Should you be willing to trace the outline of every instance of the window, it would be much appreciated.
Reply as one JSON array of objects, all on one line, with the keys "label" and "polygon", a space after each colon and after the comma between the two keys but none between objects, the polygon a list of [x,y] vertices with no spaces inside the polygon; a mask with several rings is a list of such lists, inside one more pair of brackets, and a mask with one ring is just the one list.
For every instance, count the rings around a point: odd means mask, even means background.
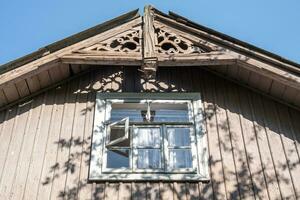
[{"label": "window", "polygon": [[203,128],[201,103],[199,94],[193,93],[150,93],[97,93],[92,147],[89,180],[208,180],[207,151],[207,147],[204,128]]}]

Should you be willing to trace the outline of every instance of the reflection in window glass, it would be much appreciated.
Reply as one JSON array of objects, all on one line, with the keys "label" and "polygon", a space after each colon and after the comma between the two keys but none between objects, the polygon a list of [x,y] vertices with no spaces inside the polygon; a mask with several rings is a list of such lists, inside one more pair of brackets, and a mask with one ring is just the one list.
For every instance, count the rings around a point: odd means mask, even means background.
[{"label": "reflection in window glass", "polygon": [[[125,129],[124,127],[120,127],[112,126],[110,131],[110,135],[109,142],[111,142],[120,138],[124,137],[125,135]],[[129,147],[130,145],[130,132],[127,134],[129,134],[128,139],[126,139],[123,141],[117,143],[112,146],[125,147]]]},{"label": "reflection in window glass", "polygon": [[159,147],[160,145],[160,128],[138,128],[137,131],[138,131],[137,135],[138,139],[136,140],[138,141],[137,144],[139,146],[147,147],[148,146],[155,147]]},{"label": "reflection in window glass", "polygon": [[116,150],[108,150],[107,153],[107,168],[129,168],[129,160],[130,150],[126,149],[120,149]]},{"label": "reflection in window glass", "polygon": [[[152,122],[189,122],[189,111],[187,103],[156,103],[154,102],[149,104],[150,112],[151,113],[150,120]],[[148,108],[148,103],[112,103],[111,117],[110,121],[114,122],[122,119],[126,117],[129,117],[130,122],[143,122],[147,121],[146,119],[146,115]]]},{"label": "reflection in window glass", "polygon": [[191,150],[189,149],[171,149],[173,150],[169,150],[169,167],[172,169],[187,168],[191,168],[192,166],[192,159]]},{"label": "reflection in window glass", "polygon": [[161,158],[160,149],[138,149],[138,154],[137,167],[140,169],[154,169],[161,168]]},{"label": "reflection in window glass", "polygon": [[145,103],[113,103],[112,106],[111,115],[111,119],[109,120],[113,122],[118,121],[126,117],[129,117],[130,122],[142,122],[144,121],[144,117],[142,116],[142,112],[144,113],[147,109],[147,104]]},{"label": "reflection in window glass", "polygon": [[188,122],[189,120],[188,104],[186,103],[177,104],[169,103],[151,103],[150,105],[151,111],[155,113],[154,120],[152,121],[157,122]]},{"label": "reflection in window glass", "polygon": [[190,146],[190,128],[167,128],[168,145],[171,147],[180,146]]}]

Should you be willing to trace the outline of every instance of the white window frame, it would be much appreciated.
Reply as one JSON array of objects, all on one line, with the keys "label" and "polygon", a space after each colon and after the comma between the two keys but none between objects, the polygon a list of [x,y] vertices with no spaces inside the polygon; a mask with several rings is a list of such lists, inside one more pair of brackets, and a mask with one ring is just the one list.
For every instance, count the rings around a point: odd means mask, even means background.
[{"label": "white window frame", "polygon": [[[208,155],[207,136],[204,124],[203,113],[203,107],[199,93],[102,93],[98,92],[96,98],[93,133],[89,174],[89,181],[107,181],[126,180],[130,181],[137,180],[144,180],[185,181],[208,181],[209,179]],[[193,158],[192,161],[192,169],[180,169],[165,171],[153,169],[136,169],[133,167],[137,166],[132,162],[136,162],[136,157],[130,158],[130,165],[131,169],[107,169],[105,166],[106,158],[107,132],[107,123],[110,116],[111,106],[107,106],[112,102],[133,102],[137,101],[143,102],[150,100],[154,102],[184,102],[188,101],[192,102],[192,108],[193,112],[190,118],[193,122],[193,128],[195,134],[191,134],[191,149]],[[168,159],[167,153],[168,149],[166,134],[166,127],[188,127],[179,123],[172,125],[160,125],[164,129],[161,133],[162,141],[161,143],[164,156],[161,163],[163,165],[168,162],[168,160],[164,161],[163,159]],[[133,135],[135,133],[131,132],[132,141],[135,143]],[[131,149],[133,155],[134,153],[133,143]],[[153,127],[156,125],[149,124],[149,126]],[[127,123],[126,119],[122,119]]]}]

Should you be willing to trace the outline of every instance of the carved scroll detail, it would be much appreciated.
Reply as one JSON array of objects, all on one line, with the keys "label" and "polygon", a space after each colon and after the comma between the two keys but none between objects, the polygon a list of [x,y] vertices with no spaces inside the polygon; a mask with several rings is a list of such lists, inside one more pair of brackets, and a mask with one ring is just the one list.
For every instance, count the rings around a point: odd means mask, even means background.
[{"label": "carved scroll detail", "polygon": [[170,33],[160,28],[156,28],[155,33],[156,31],[158,43],[158,50],[157,48],[158,53],[173,54],[184,54],[203,53],[210,52],[210,50],[205,48],[198,45],[192,44],[194,43],[186,39],[175,34]]},{"label": "carved scroll detail", "polygon": [[125,33],[101,42],[93,45],[87,48],[83,49],[85,51],[89,51],[112,52],[110,51],[117,52],[126,52],[124,53],[133,52],[141,52],[141,51],[140,30],[130,30]]}]

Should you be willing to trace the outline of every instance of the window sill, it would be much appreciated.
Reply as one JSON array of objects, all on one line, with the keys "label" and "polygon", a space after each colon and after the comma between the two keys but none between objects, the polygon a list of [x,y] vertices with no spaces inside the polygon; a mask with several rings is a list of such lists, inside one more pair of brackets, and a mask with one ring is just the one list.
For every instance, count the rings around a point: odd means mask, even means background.
[{"label": "window sill", "polygon": [[210,179],[207,177],[202,176],[198,174],[102,174],[97,176],[89,177],[89,181],[93,182],[95,181],[99,182],[104,181],[174,181],[178,182],[179,181],[185,181],[200,182],[198,181],[204,182],[208,182]]}]

